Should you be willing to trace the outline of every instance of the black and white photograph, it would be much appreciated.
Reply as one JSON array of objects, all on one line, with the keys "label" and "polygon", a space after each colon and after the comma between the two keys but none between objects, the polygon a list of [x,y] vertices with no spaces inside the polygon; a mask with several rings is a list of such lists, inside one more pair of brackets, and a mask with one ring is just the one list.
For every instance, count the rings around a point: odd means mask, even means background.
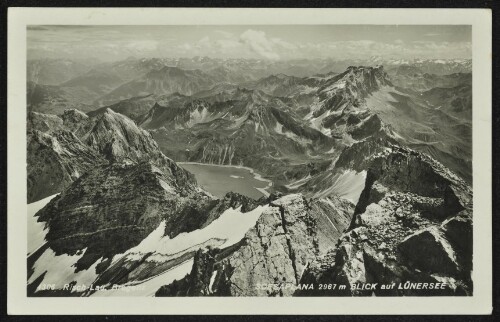
[{"label": "black and white photograph", "polygon": [[471,26],[309,26],[28,26],[27,96],[28,226],[28,294],[36,296],[262,296],[472,295],[472,258],[471,121],[472,111]]},{"label": "black and white photograph", "polygon": [[82,297],[100,298],[275,297],[323,298],[392,297],[472,298],[477,294],[475,217],[492,215],[474,210],[476,174],[473,138],[473,107],[473,26],[469,24],[247,24],[133,24],[30,24],[26,25],[25,96],[25,127],[26,142],[17,142],[25,152],[25,175],[27,213],[16,213],[26,219],[26,254],[25,294],[27,298]]}]

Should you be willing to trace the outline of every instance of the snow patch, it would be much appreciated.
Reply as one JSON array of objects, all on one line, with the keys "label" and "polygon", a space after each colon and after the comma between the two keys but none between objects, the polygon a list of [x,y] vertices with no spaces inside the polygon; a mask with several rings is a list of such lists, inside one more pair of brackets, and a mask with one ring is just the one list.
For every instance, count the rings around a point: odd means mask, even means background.
[{"label": "snow patch", "polygon": [[156,291],[162,286],[171,284],[175,280],[180,280],[190,273],[193,265],[193,259],[190,259],[162,273],[152,277],[144,281],[127,283],[118,287],[107,289],[101,289],[90,295],[93,297],[122,296],[150,297],[155,296]]},{"label": "snow patch", "polygon": [[307,176],[303,178],[286,185],[285,186],[286,188],[290,190],[294,190],[305,184],[310,178],[311,180],[311,176],[309,173]]},{"label": "snow patch", "polygon": [[266,189],[268,188],[258,188],[256,187],[255,189],[262,193],[265,197],[269,197],[270,195],[270,194]]},{"label": "snow patch", "polygon": [[206,227],[186,233],[181,233],[172,239],[164,235],[166,222],[164,221],[136,247],[132,248],[125,253],[128,259],[135,260],[142,258],[144,254],[153,253],[153,256],[148,257],[147,261],[161,260],[162,256],[155,256],[155,254],[169,256],[179,254],[187,250],[195,250],[202,247],[208,241],[212,239],[219,239],[225,241],[219,247],[224,248],[232,245],[240,241],[248,230],[253,227],[263,211],[270,207],[269,206],[260,206],[249,212],[245,213],[241,212],[241,207],[236,209],[230,208],[220,215],[221,216]]},{"label": "snow patch", "polygon": [[213,291],[212,286],[213,288],[213,284],[217,275],[217,270],[213,272],[210,279],[209,288],[209,292],[212,293]]},{"label": "snow patch", "polygon": [[276,122],[276,124],[274,130],[276,133],[283,134],[283,126],[280,122]]},{"label": "snow patch", "polygon": [[315,194],[314,197],[317,198],[323,198],[329,195],[336,195],[340,197],[348,200],[355,204],[357,204],[361,193],[364,188],[365,183],[366,179],[366,171],[357,172],[353,170],[347,170],[343,172],[335,175],[331,184],[328,188]]},{"label": "snow patch", "polygon": [[62,289],[64,285],[72,282],[76,282],[76,285],[84,285],[89,286],[94,282],[97,277],[95,269],[99,261],[96,261],[90,268],[75,273],[75,266],[79,259],[82,258],[86,250],[86,248],[74,255],[62,254],[57,256],[52,249],[48,248],[38,259],[33,266],[34,273],[29,277],[28,285],[45,273],[43,279],[40,284],[53,284],[55,289]]},{"label": "snow patch", "polygon": [[59,194],[54,194],[54,195],[47,197],[43,199],[27,205],[27,213],[28,235],[28,255],[35,251],[45,243],[45,237],[48,232],[44,222],[38,222],[38,218],[35,214]]},{"label": "snow patch", "polygon": [[299,136],[292,132],[287,131],[286,128],[284,131],[284,127],[280,122],[276,122],[276,124],[274,130],[277,133],[286,136],[286,137],[295,141],[302,144],[312,144],[312,140],[299,137]]},{"label": "snow patch", "polygon": [[331,137],[331,133],[330,129],[324,128],[322,124],[323,120],[327,117],[335,113],[329,110],[319,116],[315,118],[311,118],[309,119],[311,127],[321,132],[325,135]]},{"label": "snow patch", "polygon": [[197,108],[192,112],[190,114],[190,118],[188,122],[187,123],[188,127],[190,127],[196,124],[201,123],[205,123],[210,120],[209,119],[209,112],[207,108],[203,107],[200,112],[199,108]]},{"label": "snow patch", "polygon": [[175,189],[163,180],[161,179],[159,179],[159,182],[163,189],[169,193],[172,194],[176,194],[176,193]]}]

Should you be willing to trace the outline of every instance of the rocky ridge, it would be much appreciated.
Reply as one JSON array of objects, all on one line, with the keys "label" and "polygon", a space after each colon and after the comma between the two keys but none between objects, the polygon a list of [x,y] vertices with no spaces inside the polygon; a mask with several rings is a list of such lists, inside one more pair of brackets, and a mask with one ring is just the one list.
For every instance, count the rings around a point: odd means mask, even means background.
[{"label": "rocky ridge", "polygon": [[[156,143],[148,132],[138,127],[134,122],[122,115],[109,109],[104,113],[91,117],[77,110],[67,110],[60,116],[49,115],[33,112],[28,115],[28,202],[32,202],[61,191],[77,178],[92,168],[110,162],[134,162],[151,157],[159,157],[161,153]],[[46,189],[47,184],[51,189]]]},{"label": "rocky ridge", "polygon": [[[305,199],[300,195],[291,195],[268,201],[271,208],[263,213],[255,225],[238,245],[227,249],[199,250],[195,256],[192,270],[186,277],[163,287],[157,292],[156,296],[312,296],[425,295],[472,295],[471,271],[472,265],[472,193],[468,184],[433,159],[412,150],[387,142],[379,149],[374,151],[360,162],[356,159],[354,168],[367,170],[364,188],[355,207],[342,199]],[[397,287],[372,291],[351,289],[351,284],[375,283]],[[318,284],[348,285],[344,290],[318,290]],[[422,289],[422,283],[445,283],[446,290]],[[344,224],[329,226],[332,222],[345,217]],[[321,238],[324,232],[337,234],[326,239]],[[315,289],[303,289],[301,285],[316,285]],[[344,158],[343,163],[353,162]],[[325,210],[321,205],[330,205]]]},{"label": "rocky ridge", "polygon": [[[342,231],[347,225],[350,218],[349,214],[353,210],[352,206],[335,207],[331,200],[308,201],[301,194],[284,196],[274,200],[275,196],[269,198],[269,208],[263,212],[255,224],[235,246],[224,249],[199,250],[196,254],[191,272],[183,279],[158,289],[157,296],[200,296],[204,295],[225,296],[289,296],[293,294],[304,271],[324,250],[336,240],[337,236],[332,235],[332,231]],[[329,217],[337,219],[335,225]],[[325,207],[322,203],[332,205]],[[328,225],[323,224],[329,221]]]},{"label": "rocky ridge", "polygon": [[[471,273],[472,257],[472,193],[468,185],[437,162],[426,156],[404,148],[393,147],[375,155],[371,160],[364,190],[356,207],[351,225],[328,257],[313,264],[302,278],[302,283],[333,283],[350,285],[354,283],[374,283],[399,286],[392,288],[375,290],[374,295],[472,295]],[[329,292],[299,292],[298,295],[372,295],[374,291],[353,289],[348,288],[344,290],[333,290]],[[411,284],[443,282],[447,284],[446,291],[407,287],[402,284],[407,283]]]}]

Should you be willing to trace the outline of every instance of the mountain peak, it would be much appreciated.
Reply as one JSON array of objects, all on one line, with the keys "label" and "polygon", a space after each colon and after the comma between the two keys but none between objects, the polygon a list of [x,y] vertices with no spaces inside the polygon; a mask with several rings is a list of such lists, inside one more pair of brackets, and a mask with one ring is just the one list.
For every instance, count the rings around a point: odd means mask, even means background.
[{"label": "mountain peak", "polygon": [[156,143],[148,132],[140,128],[131,120],[125,116],[115,112],[107,107],[104,113],[92,120],[94,125],[90,131],[85,135],[87,144],[94,148],[111,161],[126,159],[136,161],[147,155],[150,156],[158,152],[158,148]]},{"label": "mountain peak", "polygon": [[279,79],[285,79],[289,77],[291,77],[283,73],[279,73],[274,75],[273,76]]},{"label": "mountain peak", "polygon": [[86,114],[77,109],[66,109],[61,116],[63,123],[68,129],[72,131],[76,130],[84,123],[89,119],[89,116]]},{"label": "mountain peak", "polygon": [[62,117],[65,118],[70,118],[84,119],[88,118],[88,116],[80,110],[76,109],[72,108],[74,109],[68,109],[64,110]]},{"label": "mountain peak", "polygon": [[116,115],[119,113],[114,112],[110,107],[106,107],[103,112],[103,115]]},{"label": "mountain peak", "polygon": [[381,76],[386,73],[385,72],[383,65],[377,65],[375,66],[350,66],[348,67],[346,72],[350,72],[356,74],[377,74]]},{"label": "mountain peak", "polygon": [[392,85],[387,74],[384,69],[383,65],[378,65],[374,67],[368,66],[349,66],[345,72],[339,75],[339,77],[334,77],[335,81],[345,82],[346,86],[355,87],[351,89],[359,89],[366,93],[370,93],[374,90],[378,89],[379,86],[388,85]]}]

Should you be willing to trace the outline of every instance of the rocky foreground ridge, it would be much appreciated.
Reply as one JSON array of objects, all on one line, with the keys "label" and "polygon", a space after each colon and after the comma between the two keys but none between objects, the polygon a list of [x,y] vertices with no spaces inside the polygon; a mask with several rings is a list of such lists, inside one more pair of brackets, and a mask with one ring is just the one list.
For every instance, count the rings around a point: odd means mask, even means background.
[{"label": "rocky foreground ridge", "polygon": [[471,271],[472,267],[472,193],[468,185],[441,165],[430,158],[410,150],[395,147],[375,156],[371,161],[364,190],[356,207],[351,225],[328,256],[311,265],[308,271],[303,275],[302,282],[335,283],[351,284],[356,283],[374,283],[389,285],[393,283],[446,283],[446,290],[413,289],[409,288],[370,291],[364,290],[351,290],[312,293],[318,295],[472,295]]},{"label": "rocky foreground ridge", "polygon": [[[472,295],[471,271],[472,264],[472,193],[467,184],[432,159],[408,149],[393,146],[370,157],[365,187],[355,208],[350,224],[335,237],[336,245],[322,250],[318,237],[322,230],[332,231],[332,227],[321,223],[318,209],[326,200],[306,200],[300,195],[291,195],[269,202],[272,210],[262,214],[257,223],[245,236],[236,250],[223,250],[197,251],[191,272],[184,279],[163,287],[157,292],[156,296],[199,296],[204,295],[227,296],[344,296],[381,295]],[[379,290],[375,291],[350,289],[353,283],[403,284],[402,289]],[[437,290],[404,288],[404,283],[434,283],[446,283],[446,290]],[[340,199],[328,199],[330,208],[325,211],[338,219]],[[344,290],[318,290],[320,284],[350,285]],[[301,289],[301,285],[315,285],[314,289]]]}]

